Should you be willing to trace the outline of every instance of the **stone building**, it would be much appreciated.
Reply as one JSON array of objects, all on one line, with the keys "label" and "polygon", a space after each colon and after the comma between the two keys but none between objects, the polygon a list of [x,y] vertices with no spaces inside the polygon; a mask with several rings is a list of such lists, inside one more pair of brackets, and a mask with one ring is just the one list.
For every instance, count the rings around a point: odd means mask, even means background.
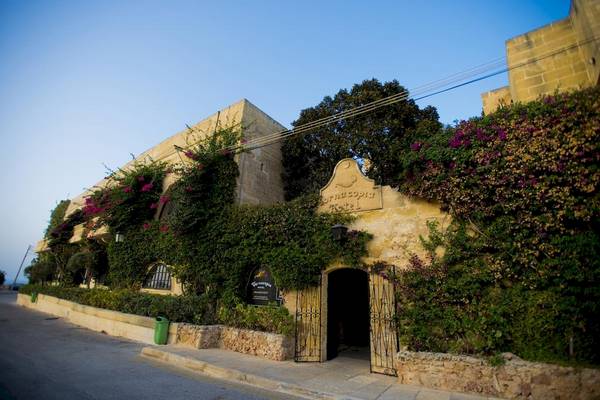
[{"label": "stone building", "polygon": [[[169,164],[182,163],[182,150],[190,147],[199,142],[209,133],[214,131],[219,126],[223,127],[238,126],[243,128],[243,140],[252,140],[284,130],[284,127],[246,99],[242,100],[223,109],[185,130],[175,134],[136,157],[120,168],[125,170],[136,163],[148,160],[163,161]],[[236,200],[237,204],[260,204],[267,205],[283,201],[284,194],[281,176],[282,169],[280,143],[276,143],[234,156],[240,173],[237,179]],[[162,294],[180,294],[182,291],[180,283],[168,273],[166,267],[157,260],[157,264],[149,267],[152,271],[148,278],[147,286],[144,291]],[[71,199],[65,217],[82,208],[87,197],[93,192],[92,188]],[[99,227],[87,233],[87,237],[109,240],[107,227]],[[85,233],[84,224],[74,226],[74,234],[69,242],[76,243],[82,240]],[[177,178],[174,174],[167,174],[163,184],[163,193]],[[48,249],[46,239],[37,243],[35,252],[42,252]],[[109,182],[102,178],[93,188],[103,187]]]},{"label": "stone building", "polygon": [[509,104],[513,102],[527,102],[535,99],[541,95],[552,94],[557,91],[565,91],[578,89],[600,84],[600,2],[596,0],[572,0],[569,16],[534,30],[507,40],[506,51],[509,85],[481,94],[485,114],[495,111],[500,104]]}]

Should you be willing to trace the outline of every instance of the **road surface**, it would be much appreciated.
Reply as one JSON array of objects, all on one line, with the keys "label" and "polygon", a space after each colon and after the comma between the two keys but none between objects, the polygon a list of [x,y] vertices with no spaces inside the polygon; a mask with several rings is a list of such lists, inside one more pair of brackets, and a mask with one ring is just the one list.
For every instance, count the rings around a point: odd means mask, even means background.
[{"label": "road surface", "polygon": [[80,400],[93,399],[163,399],[167,400],[188,399],[226,400],[293,399],[297,398],[192,374],[141,358],[139,354],[143,344],[94,332],[75,326],[53,316],[24,308],[16,305],[16,294],[0,290],[0,400],[28,399],[61,400],[76,399]]}]

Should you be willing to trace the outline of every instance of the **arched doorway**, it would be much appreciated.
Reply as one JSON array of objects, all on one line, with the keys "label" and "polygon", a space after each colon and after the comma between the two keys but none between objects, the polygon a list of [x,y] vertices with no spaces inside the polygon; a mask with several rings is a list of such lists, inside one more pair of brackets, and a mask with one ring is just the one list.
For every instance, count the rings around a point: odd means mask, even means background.
[{"label": "arched doorway", "polygon": [[364,271],[358,269],[342,268],[328,273],[327,298],[327,361],[340,355],[356,358],[369,359],[369,285],[368,274]]}]

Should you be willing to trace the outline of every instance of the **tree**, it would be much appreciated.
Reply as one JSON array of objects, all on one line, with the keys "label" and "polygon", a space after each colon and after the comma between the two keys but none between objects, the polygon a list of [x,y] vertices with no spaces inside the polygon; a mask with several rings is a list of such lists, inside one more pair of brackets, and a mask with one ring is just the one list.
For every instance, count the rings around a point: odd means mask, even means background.
[{"label": "tree", "polygon": [[6,272],[1,270],[0,271],[0,285],[3,285],[5,281]]},{"label": "tree", "polygon": [[[380,108],[357,117],[335,122],[323,127],[317,128],[305,134],[296,135],[286,140],[282,147],[284,172],[283,177],[286,194],[286,199],[290,200],[304,194],[314,193],[327,183],[336,164],[342,158],[368,159],[370,163],[367,175],[381,184],[396,185],[401,169],[401,163],[396,154],[409,148],[410,144],[404,138],[411,132],[426,125],[428,129],[437,129],[441,127],[436,109],[431,106],[421,109],[411,100],[403,100],[397,103]],[[334,97],[326,96],[318,105],[301,111],[299,118],[291,124],[295,127],[384,98],[394,95],[407,94],[407,90],[395,80],[381,84],[376,78],[354,85],[350,91],[342,89]]]}]

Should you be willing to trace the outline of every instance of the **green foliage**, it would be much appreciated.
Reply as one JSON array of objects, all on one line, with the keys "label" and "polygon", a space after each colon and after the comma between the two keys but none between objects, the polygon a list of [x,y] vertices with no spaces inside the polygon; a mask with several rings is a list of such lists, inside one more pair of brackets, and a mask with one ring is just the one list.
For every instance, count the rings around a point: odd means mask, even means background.
[{"label": "green foliage", "polygon": [[[444,239],[446,254],[442,260],[430,253],[431,261],[411,259],[412,268],[398,277],[401,283],[399,316],[402,340],[414,349],[432,351],[449,351],[492,354],[499,351],[510,351],[526,359],[548,361],[573,361],[600,364],[600,233],[599,229],[600,197],[598,193],[600,149],[600,88],[593,88],[573,93],[545,97],[535,102],[503,108],[493,114],[461,123],[452,128],[414,134],[410,148],[400,155],[405,167],[399,186],[404,192],[441,201],[455,216],[454,227]],[[569,341],[573,340],[574,356],[569,355]]]},{"label": "green foliage", "polygon": [[52,210],[49,223],[45,231],[44,237],[49,240],[51,232],[59,226],[63,222],[65,215],[67,209],[70,204],[70,200],[61,200],[53,210]]},{"label": "green foliage", "polygon": [[93,194],[86,198],[86,203],[82,210],[87,219],[98,217],[99,224],[108,226],[112,233],[122,233],[135,228],[145,221],[152,218],[160,204],[164,201],[160,196],[163,189],[162,183],[166,173],[166,164],[162,162],[136,162],[131,167],[111,173],[107,178],[107,184],[102,188],[96,189]]},{"label": "green foliage", "polygon": [[294,332],[294,320],[286,308],[274,305],[270,306],[256,306],[238,303],[234,308],[225,307],[221,307],[218,314],[219,322],[226,325],[246,329],[269,332],[292,336]]},{"label": "green foliage", "polygon": [[174,322],[186,322],[200,324],[210,324],[215,323],[215,314],[207,298],[203,296],[173,296],[155,295],[127,289],[112,290],[76,288],[53,286],[25,285],[20,288],[20,293],[29,294],[36,292],[90,306],[150,317],[163,316]]},{"label": "green foliage", "polygon": [[216,314],[213,301],[206,295],[198,296],[194,295],[174,296],[149,294],[128,289],[107,290],[101,289],[89,289],[66,287],[33,285],[24,285],[19,289],[20,293],[29,295],[33,292],[44,294],[85,305],[138,315],[152,317],[163,316],[173,322],[184,322],[203,325],[220,323],[230,326],[289,335],[293,334],[293,321],[292,317],[285,308],[277,306],[254,307],[240,304],[230,309],[222,306]]},{"label": "green foliage", "polygon": [[24,274],[28,279],[30,283],[39,284],[44,284],[53,280],[56,272],[56,266],[55,262],[51,261],[47,253],[42,253],[32,260],[31,264],[24,269]]},{"label": "green foliage", "polygon": [[[307,193],[317,193],[328,181],[337,162],[344,158],[369,159],[372,165],[366,173],[380,184],[389,184],[396,183],[402,164],[396,155],[402,151],[403,137],[415,130],[440,126],[436,110],[432,106],[421,110],[413,100],[405,100],[356,117],[335,122],[323,127],[312,129],[307,134],[293,136],[285,141],[282,147],[286,199],[292,199]],[[326,96],[317,106],[303,110],[293,125],[300,126],[389,96],[406,94],[407,90],[394,80],[383,84],[374,78],[355,85],[349,90],[341,90],[333,97]]]}]

